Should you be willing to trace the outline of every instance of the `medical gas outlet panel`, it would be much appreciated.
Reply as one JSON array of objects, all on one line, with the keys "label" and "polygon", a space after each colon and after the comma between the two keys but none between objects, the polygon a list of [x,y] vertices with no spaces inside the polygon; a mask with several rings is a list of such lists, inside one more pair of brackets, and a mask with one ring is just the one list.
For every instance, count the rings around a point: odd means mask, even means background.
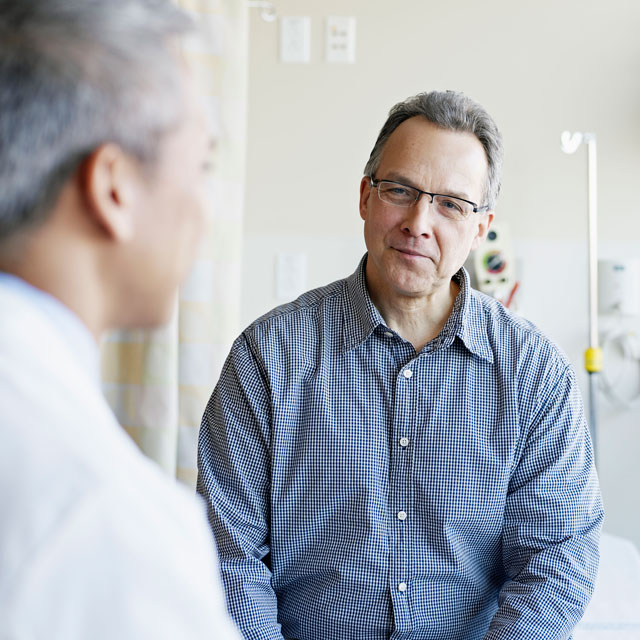
[{"label": "medical gas outlet panel", "polygon": [[510,235],[506,225],[494,224],[489,230],[486,240],[474,253],[474,269],[478,288],[485,293],[499,300],[508,307],[512,304],[517,285],[515,277],[515,267]]}]

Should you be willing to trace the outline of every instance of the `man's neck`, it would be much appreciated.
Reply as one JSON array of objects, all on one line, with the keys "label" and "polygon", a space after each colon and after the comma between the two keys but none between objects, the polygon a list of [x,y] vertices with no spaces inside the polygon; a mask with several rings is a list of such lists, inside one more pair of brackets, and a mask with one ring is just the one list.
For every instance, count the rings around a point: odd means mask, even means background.
[{"label": "man's neck", "polygon": [[34,232],[28,241],[21,244],[21,253],[18,257],[10,252],[0,256],[0,270],[16,276],[33,286],[55,297],[82,321],[94,337],[97,342],[104,328],[103,316],[105,316],[103,286],[95,279],[95,271],[90,260],[77,242],[65,242],[64,235],[59,238],[45,238],[45,233]]},{"label": "man's neck", "polygon": [[398,295],[378,295],[370,291],[372,300],[389,327],[395,331],[406,340],[412,343],[417,352],[421,351],[424,346],[439,335],[452,312],[460,286],[452,279],[448,288],[439,289],[429,296],[419,297],[413,297]]}]

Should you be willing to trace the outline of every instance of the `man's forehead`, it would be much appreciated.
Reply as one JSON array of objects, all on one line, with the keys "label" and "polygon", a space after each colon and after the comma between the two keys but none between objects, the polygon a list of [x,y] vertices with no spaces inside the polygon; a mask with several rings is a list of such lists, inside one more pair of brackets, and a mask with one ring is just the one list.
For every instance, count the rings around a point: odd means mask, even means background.
[{"label": "man's forehead", "polygon": [[479,147],[484,152],[482,144],[475,134],[468,131],[456,130],[442,127],[430,121],[423,116],[415,116],[405,120],[392,132],[387,141],[385,148],[392,143],[398,143],[422,146],[435,143],[462,150],[466,147]]},{"label": "man's forehead", "polygon": [[443,162],[450,162],[458,159],[470,162],[477,162],[484,166],[488,166],[485,150],[481,142],[473,133],[442,128],[421,117],[415,117],[404,121],[391,133],[382,150],[381,160],[390,155],[397,156],[402,155],[431,162],[439,160]]},{"label": "man's forehead", "polygon": [[441,128],[420,116],[403,121],[392,133],[383,148],[376,177],[396,180],[415,187],[449,193],[471,200],[482,196],[475,191],[483,190],[488,170],[488,164],[484,148],[476,136],[472,133]]}]

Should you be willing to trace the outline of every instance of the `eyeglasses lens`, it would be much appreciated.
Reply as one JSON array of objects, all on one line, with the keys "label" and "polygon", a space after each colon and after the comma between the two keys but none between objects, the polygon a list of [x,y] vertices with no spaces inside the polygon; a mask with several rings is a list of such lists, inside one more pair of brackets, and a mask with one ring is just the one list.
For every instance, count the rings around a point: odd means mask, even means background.
[{"label": "eyeglasses lens", "polygon": [[[380,198],[383,202],[397,206],[406,207],[413,205],[418,199],[421,192],[411,187],[381,180],[378,184],[378,193]],[[435,195],[432,200],[435,210],[444,217],[457,220],[466,219],[473,211],[473,205],[455,197],[443,195]],[[429,196],[425,194],[425,197],[429,198]]]}]

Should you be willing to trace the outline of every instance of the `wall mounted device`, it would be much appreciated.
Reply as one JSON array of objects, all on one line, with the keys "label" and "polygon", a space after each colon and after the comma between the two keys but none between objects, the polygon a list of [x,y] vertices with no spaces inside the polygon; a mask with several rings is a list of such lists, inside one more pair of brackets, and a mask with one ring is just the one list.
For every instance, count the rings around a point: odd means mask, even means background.
[{"label": "wall mounted device", "polygon": [[494,223],[489,230],[486,240],[474,253],[474,268],[477,286],[481,291],[498,299],[507,307],[512,307],[515,294],[519,284],[516,280],[515,269],[515,263],[509,230],[507,224]]},{"label": "wall mounted device", "polygon": [[284,63],[300,63],[305,64],[310,62],[311,17],[306,16],[283,16],[280,20],[280,60]]},{"label": "wall mounted device", "polygon": [[355,47],[356,31],[356,18],[345,16],[328,16],[326,19],[326,61],[329,63],[355,63],[356,45]]},{"label": "wall mounted device", "polygon": [[640,261],[636,259],[605,260],[601,258],[598,262],[598,278],[599,282],[598,293],[598,310],[601,315],[608,315],[612,314],[630,316],[640,315]]},{"label": "wall mounted device", "polygon": [[601,335],[601,344],[606,367],[603,367],[600,379],[601,389],[612,405],[625,410],[637,410],[640,405],[640,337],[633,327],[640,312],[640,259],[628,259],[606,260],[600,259],[598,263],[598,307],[602,322],[606,328]]}]

